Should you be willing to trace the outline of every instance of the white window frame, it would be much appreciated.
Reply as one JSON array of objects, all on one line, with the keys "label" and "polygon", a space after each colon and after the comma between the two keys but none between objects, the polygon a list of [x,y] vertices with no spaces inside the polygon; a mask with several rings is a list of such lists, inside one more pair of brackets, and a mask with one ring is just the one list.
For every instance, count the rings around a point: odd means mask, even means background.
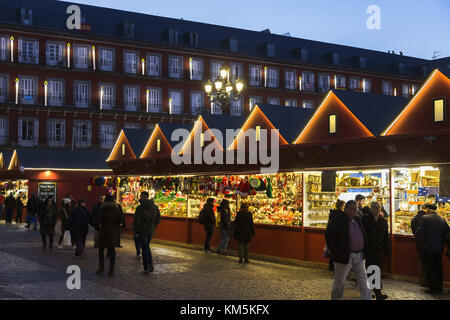
[{"label": "white window frame", "polygon": [[319,73],[318,76],[318,84],[319,92],[327,92],[330,88],[330,75],[325,73]]},{"label": "white window frame", "polygon": [[[66,131],[65,133],[66,127],[65,120],[61,119],[49,119],[47,122],[47,142],[50,147],[62,147],[65,145]],[[59,139],[55,139],[57,138],[57,130],[59,130]],[[60,125],[59,129],[55,126]]]},{"label": "white window frame", "polygon": [[[204,107],[204,93],[201,91],[191,91],[190,96],[191,110],[192,114],[196,115],[200,113]],[[194,98],[195,96],[195,100]]]},{"label": "white window frame", "polygon": [[137,74],[139,69],[138,64],[139,66],[139,62],[138,59],[139,55],[137,51],[134,51],[124,50],[124,60],[123,58],[124,64],[124,72],[130,74]]},{"label": "white window frame", "polygon": [[160,77],[161,75],[161,61],[162,59],[160,54],[147,53],[146,58],[146,67],[147,75],[149,76],[156,77]]},{"label": "white window frame", "polygon": [[220,69],[224,66],[224,62],[222,61],[211,61],[210,65],[211,69],[210,68],[211,76],[211,80],[214,82],[220,75]]},{"label": "white window frame", "polygon": [[8,61],[10,57],[10,38],[7,36],[0,36],[0,61]]},{"label": "white window frame", "polygon": [[279,76],[279,72],[278,68],[268,67],[267,70],[267,87],[272,88],[278,88]]},{"label": "white window frame", "polygon": [[371,80],[372,79],[367,78],[363,78],[362,81],[362,86],[363,92],[368,93],[370,93],[372,89]]},{"label": "white window frame", "polygon": [[302,90],[305,91],[315,91],[315,77],[314,72],[307,71],[303,71],[302,74]]},{"label": "white window frame", "polygon": [[297,104],[297,99],[285,99],[285,106],[291,107],[295,107],[299,106]]},{"label": "white window frame", "polygon": [[192,80],[201,80],[203,79],[204,67],[204,60],[199,58],[192,58]]},{"label": "white window frame", "polygon": [[46,64],[50,66],[59,66],[61,67],[65,65],[65,58],[64,60],[65,52],[65,47],[64,43],[60,42],[47,41],[46,44]]},{"label": "white window frame", "polygon": [[[18,43],[18,60],[20,63],[39,64],[39,41],[35,39],[31,39],[19,38]],[[26,49],[24,46],[26,43]]]},{"label": "white window frame", "polygon": [[268,97],[267,100],[267,104],[274,105],[280,105],[280,98],[274,97]]},{"label": "white window frame", "polygon": [[230,115],[235,116],[241,116],[243,112],[243,105],[244,97],[241,95],[240,99],[236,101],[233,98],[233,94],[231,95],[230,110]]},{"label": "white window frame", "polygon": [[359,77],[350,77],[349,80],[349,89],[352,90],[360,90],[361,85],[360,87],[361,82],[359,81],[361,81]]},{"label": "white window frame", "polygon": [[[65,81],[61,79],[48,79],[48,92],[48,105],[51,106],[63,106],[65,101]],[[57,90],[53,90],[59,87],[60,91],[59,94],[55,94]],[[55,99],[55,95],[58,99]]]},{"label": "white window frame", "polygon": [[[169,78],[181,79],[183,75],[183,57],[181,56],[177,56],[169,55],[168,59],[169,65]],[[178,61],[175,63],[173,62]]]},{"label": "white window frame", "polygon": [[243,64],[241,63],[231,62],[230,65],[230,81],[233,82],[237,81],[238,79],[241,80],[243,79]]},{"label": "white window frame", "polygon": [[294,70],[285,70],[285,89],[292,90],[296,88],[296,71]]},{"label": "white window frame", "polygon": [[336,82],[335,87],[338,88],[346,88],[346,77],[343,75],[336,75],[335,78]]},{"label": "white window frame", "polygon": [[[20,118],[18,121],[18,144],[22,146],[37,146],[39,137],[39,120],[32,118]],[[31,139],[23,139],[23,134],[24,124],[30,125],[28,124],[33,123],[33,128],[26,130],[28,131],[32,130],[31,135],[32,133]],[[29,131],[28,134],[30,133]]]},{"label": "white window frame", "polygon": [[[169,108],[169,114],[182,114],[184,110],[184,97],[183,90],[181,89],[169,89],[169,99],[172,98],[172,109]],[[175,102],[172,95],[174,93],[179,93],[180,99],[180,103],[178,106]]]},{"label": "white window frame", "polygon": [[384,95],[388,95],[392,96],[393,95],[392,82],[390,81],[384,81],[383,79],[382,84],[382,94]]},{"label": "white window frame", "polygon": [[[91,86],[90,82],[84,81],[74,81],[74,106],[78,108],[86,108],[90,106],[91,98]],[[86,94],[83,93],[82,95],[78,92],[77,88],[80,88],[76,85],[83,85],[87,90]],[[86,104],[77,102],[78,97],[82,97],[80,96],[84,96],[86,97]]]},{"label": "white window frame", "polygon": [[[75,44],[74,47],[74,64],[73,64],[75,69],[86,69],[90,66],[91,56],[91,51],[89,46],[85,45]],[[82,49],[86,52],[86,56],[80,57],[81,55],[80,54]]]},{"label": "white window frame", "polygon": [[[158,113],[162,112],[162,88],[154,87],[148,87],[147,90],[149,90],[149,101],[148,112],[153,113]],[[154,102],[156,101],[157,103]]]},{"label": "white window frame", "polygon": [[[75,120],[73,126],[73,140],[76,147],[81,148],[87,148],[91,146],[92,140],[92,125],[91,121],[85,121]],[[83,141],[84,136],[86,141]],[[82,127],[85,126],[85,128]]]},{"label": "white window frame", "polygon": [[255,87],[259,87],[261,86],[262,76],[262,67],[257,65],[250,65],[249,67],[250,81],[250,85]]},{"label": "white window frame", "polygon": [[[314,101],[312,100],[303,100],[302,103],[302,108],[304,108],[313,109],[314,107]],[[308,107],[309,106],[311,107]]]},{"label": "white window frame", "polygon": [[[102,109],[111,109],[115,107],[116,103],[116,88],[115,84],[111,83],[99,83],[99,93],[103,85],[103,97],[101,105],[102,105]],[[100,95],[99,98],[100,100]]]},{"label": "white window frame", "polygon": [[99,70],[104,71],[113,71],[114,69],[115,55],[115,51],[113,48],[99,47],[98,49],[99,69]]},{"label": "white window frame", "polygon": [[403,83],[402,86],[402,96],[408,98],[411,96],[411,88],[410,84]]},{"label": "white window frame", "polygon": [[0,118],[0,145],[4,145],[7,143],[9,136],[9,130],[8,121],[9,119],[5,117],[1,117],[3,118]]},{"label": "white window frame", "polygon": [[[36,77],[24,76],[19,76],[19,90],[20,102],[23,104],[36,104],[37,98],[37,94],[38,90],[37,87],[37,79]],[[30,97],[31,95],[31,99],[27,98],[25,101],[25,96]],[[29,94],[24,94],[27,93]]]},{"label": "white window frame", "polygon": [[99,137],[100,147],[103,149],[110,149],[113,147],[115,139],[115,123],[111,122],[99,122]]},{"label": "white window frame", "polygon": [[[129,111],[138,111],[139,109],[140,94],[139,93],[139,86],[127,85],[124,86],[124,91],[123,95],[124,99],[124,105],[126,110]],[[130,97],[131,99],[133,101],[130,101]]]}]

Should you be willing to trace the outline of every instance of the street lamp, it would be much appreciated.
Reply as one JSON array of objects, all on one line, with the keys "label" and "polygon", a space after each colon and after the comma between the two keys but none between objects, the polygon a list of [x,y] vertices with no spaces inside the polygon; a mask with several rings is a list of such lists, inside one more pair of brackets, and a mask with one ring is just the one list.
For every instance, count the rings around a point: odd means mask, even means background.
[{"label": "street lamp", "polygon": [[238,101],[241,97],[242,92],[244,87],[244,83],[238,78],[234,83],[230,82],[230,72],[228,67],[222,67],[219,72],[219,76],[215,79],[209,80],[206,83],[204,88],[206,93],[210,100],[210,102],[220,106],[223,111],[229,111],[231,99],[234,101]]}]

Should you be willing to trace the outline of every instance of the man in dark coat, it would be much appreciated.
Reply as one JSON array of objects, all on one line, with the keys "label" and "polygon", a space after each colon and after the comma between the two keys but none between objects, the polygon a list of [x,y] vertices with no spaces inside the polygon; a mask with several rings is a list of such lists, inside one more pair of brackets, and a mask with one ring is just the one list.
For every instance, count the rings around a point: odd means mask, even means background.
[{"label": "man in dark coat", "polygon": [[31,222],[34,220],[34,230],[38,229],[37,228],[37,221],[38,221],[37,217],[39,210],[39,199],[37,199],[35,195],[32,193],[28,201],[26,206],[27,208],[27,214],[28,216],[26,229],[30,229]]},{"label": "man in dark coat", "polygon": [[141,193],[140,204],[136,209],[133,224],[133,233],[138,236],[139,242],[142,249],[142,256],[144,271],[143,269],[143,274],[147,274],[154,271],[154,268],[150,245],[151,240],[156,228],[159,223],[161,218],[159,210],[154,203],[153,199],[149,199],[149,193],[145,191]]},{"label": "man in dark coat", "polygon": [[422,210],[419,210],[416,215],[415,215],[411,221],[411,226],[412,232],[415,237],[416,243],[416,248],[419,255],[419,265],[420,285],[423,287],[428,287],[426,272],[425,267],[425,258],[423,254],[424,251],[423,251],[421,243],[418,238],[417,235],[417,231],[421,222],[423,217],[428,213],[429,213],[428,204],[425,204],[422,208]]},{"label": "man in dark coat", "polygon": [[74,242],[76,246],[75,252],[75,256],[80,257],[80,258],[84,257],[84,252],[86,240],[89,230],[89,224],[93,225],[91,219],[89,212],[83,199],[79,199],[77,207],[73,208],[69,216],[69,229]]},{"label": "man in dark coat", "polygon": [[120,227],[124,225],[124,218],[119,206],[115,203],[112,195],[107,195],[103,204],[102,204],[100,213],[96,215],[94,224],[99,233],[98,242],[99,268],[95,274],[100,275],[104,273],[104,249],[107,248],[107,255],[110,259],[110,266],[108,276],[114,276],[115,262],[116,255],[115,248],[120,246]]},{"label": "man in dark coat", "polygon": [[221,240],[217,249],[217,253],[220,254],[226,254],[227,250],[228,243],[230,235],[231,223],[231,218],[230,216],[231,212],[229,204],[229,202],[227,199],[223,199],[218,209],[218,211],[220,215],[220,222],[219,226],[221,233]]},{"label": "man in dark coat", "polygon": [[22,201],[23,195],[23,194],[24,193],[20,192],[16,199],[16,223],[22,223],[22,218],[23,210],[24,206]]},{"label": "man in dark coat", "polygon": [[[366,255],[366,268],[372,265],[375,265],[379,267],[381,272],[383,254],[384,255],[389,256],[391,253],[391,248],[388,230],[388,225],[386,219],[381,216],[381,204],[378,202],[371,202],[371,210],[372,214],[362,216],[362,222],[367,236]],[[388,298],[388,295],[382,294],[381,289],[374,288],[374,292],[377,300],[384,300]]]},{"label": "man in dark coat", "polygon": [[55,233],[55,228],[57,221],[57,210],[56,205],[52,196],[48,196],[46,200],[40,207],[38,216],[39,220],[41,237],[42,237],[42,246],[44,251],[47,246],[46,238],[49,237],[49,250],[52,250],[53,246],[53,237]]},{"label": "man in dark coat", "polygon": [[251,240],[251,237],[255,236],[254,226],[252,214],[248,209],[248,203],[242,203],[240,210],[237,214],[234,222],[235,228],[234,235],[239,244],[239,263],[242,263],[243,259],[247,263],[249,262],[248,255],[248,245]]},{"label": "man in dark coat", "polygon": [[11,192],[7,198],[6,197],[5,203],[6,219],[6,223],[12,224],[12,218],[14,210],[18,207],[17,206],[16,200]]},{"label": "man in dark coat", "polygon": [[422,219],[422,221],[417,231],[417,236],[422,245],[422,248],[424,252],[426,273],[429,287],[428,293],[435,294],[443,292],[442,263],[442,254],[444,250],[444,244],[450,231],[450,228],[445,220],[436,213],[437,207],[433,204],[428,204],[428,208],[430,209],[430,214],[425,215]]},{"label": "man in dark coat", "polygon": [[363,224],[361,222],[361,218],[357,213],[357,205],[355,201],[351,200],[345,204],[345,212],[336,212],[328,223],[325,235],[327,245],[331,255],[334,265],[334,279],[332,287],[332,299],[342,299],[344,290],[345,281],[351,269],[359,287],[361,298],[365,300],[372,300],[371,292],[368,286],[364,259],[367,240]]},{"label": "man in dark coat", "polygon": [[[99,197],[98,195],[98,201],[93,207],[91,211],[91,217],[92,221],[95,221],[95,217],[100,214],[101,210],[101,205],[103,204],[105,196],[104,195],[100,195]],[[99,231],[96,230],[95,232],[94,239],[94,248],[98,248],[98,241]]]},{"label": "man in dark coat", "polygon": [[204,245],[204,252],[206,253],[209,251],[213,252],[213,251],[210,247],[210,241],[212,237],[214,230],[216,222],[216,220],[215,215],[213,210],[214,204],[214,198],[208,198],[206,203],[202,209],[199,214],[199,219],[200,221],[204,226],[205,231],[206,235]]}]

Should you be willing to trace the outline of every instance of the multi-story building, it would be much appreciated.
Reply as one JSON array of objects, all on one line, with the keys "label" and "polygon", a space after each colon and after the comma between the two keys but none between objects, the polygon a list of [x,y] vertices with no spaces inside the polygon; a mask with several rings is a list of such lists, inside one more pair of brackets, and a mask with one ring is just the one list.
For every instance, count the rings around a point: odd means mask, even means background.
[{"label": "multi-story building", "polygon": [[67,25],[76,20],[69,9],[70,3],[50,0],[22,0],[2,2],[0,13],[0,145],[7,146],[97,148],[110,149],[121,128],[148,128],[158,121],[191,122],[202,109],[219,114],[222,109],[210,104],[204,92],[205,81],[217,78],[220,68],[225,65],[230,66],[230,80],[242,79],[246,85],[241,100],[232,103],[231,114],[240,116],[249,112],[255,103],[266,103],[294,107],[315,108],[329,89],[343,89],[411,97],[433,67],[450,67],[450,58],[429,60],[271,34],[268,30],[258,32],[83,5],[77,5],[80,9],[80,29],[69,29]]}]

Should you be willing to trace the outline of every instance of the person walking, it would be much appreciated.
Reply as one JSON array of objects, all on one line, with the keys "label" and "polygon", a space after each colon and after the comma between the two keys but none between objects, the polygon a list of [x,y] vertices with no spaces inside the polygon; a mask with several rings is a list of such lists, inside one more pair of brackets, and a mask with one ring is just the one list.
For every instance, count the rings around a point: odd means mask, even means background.
[{"label": "person walking", "polygon": [[[93,207],[91,211],[91,217],[92,221],[95,221],[95,217],[100,214],[101,210],[101,205],[103,204],[105,196],[103,195],[99,195],[98,197],[98,201]],[[95,230],[94,239],[94,248],[98,248],[98,241],[99,231],[97,230]]]},{"label": "person walking", "polygon": [[243,259],[245,263],[249,263],[248,254],[248,245],[251,240],[251,237],[255,237],[255,234],[252,213],[248,209],[248,203],[242,203],[240,210],[237,214],[234,222],[235,230],[234,234],[235,238],[238,242],[239,246],[239,263],[242,263]]},{"label": "person walking", "polygon": [[32,223],[34,223],[34,230],[37,230],[38,217],[39,207],[40,201],[36,197],[34,193],[32,193],[26,205],[27,211],[27,223],[26,228],[30,230],[31,224]]},{"label": "person walking", "polygon": [[428,204],[424,204],[421,210],[418,211],[411,221],[411,229],[416,241],[416,247],[419,257],[419,273],[420,285],[423,287],[428,287],[426,272],[425,265],[425,258],[424,253],[421,242],[419,240],[417,233],[419,226],[421,223],[424,216],[429,213]]},{"label": "person walking", "polygon": [[217,253],[220,255],[221,254],[226,254],[227,252],[227,248],[230,236],[231,222],[230,209],[229,202],[227,199],[223,199],[218,209],[218,211],[220,215],[220,221],[219,226],[221,233],[221,240],[217,249]]},{"label": "person walking", "polygon": [[58,209],[58,216],[61,222],[61,235],[58,242],[58,248],[62,249],[63,248],[62,243],[64,239],[65,232],[68,231],[70,235],[70,231],[69,225],[68,216],[71,211],[70,203],[67,202],[63,199],[59,208]]},{"label": "person walking", "polygon": [[[329,218],[328,220],[330,221],[336,213],[340,212],[344,212],[345,201],[341,200],[338,199],[336,202],[336,209],[330,209]],[[329,259],[329,271],[334,271],[334,266],[329,250],[327,246],[325,246],[325,252]]]},{"label": "person walking", "polygon": [[[386,219],[382,215],[381,204],[378,202],[371,202],[371,215],[365,215],[362,217],[362,221],[367,238],[366,253],[366,268],[372,265],[378,266],[381,272],[383,255],[390,256],[391,252],[391,248],[388,230],[388,224]],[[388,298],[388,295],[382,293],[381,276],[380,279],[380,288],[373,289],[377,300],[384,300]]]},{"label": "person walking", "polygon": [[442,263],[442,254],[444,250],[444,244],[447,240],[448,235],[450,231],[450,228],[445,220],[436,213],[437,207],[433,204],[428,204],[427,207],[431,212],[423,217],[417,231],[417,236],[422,245],[423,253],[425,260],[425,264],[427,279],[429,288],[426,293],[437,294],[443,292]]},{"label": "person walking", "polygon": [[344,291],[344,287],[345,281],[351,269],[355,275],[360,292],[360,297],[365,300],[372,300],[371,292],[368,287],[365,267],[364,252],[367,241],[363,225],[360,217],[357,213],[357,205],[355,201],[349,199],[344,208],[344,212],[337,212],[328,223],[325,234],[326,242],[330,252],[334,265],[334,277],[331,297],[333,300],[342,299]]},{"label": "person walking", "polygon": [[104,200],[104,202],[101,206],[100,212],[96,215],[94,223],[95,227],[99,232],[98,243],[98,247],[99,267],[95,274],[102,275],[104,272],[104,250],[107,249],[107,256],[110,260],[110,264],[108,276],[114,276],[116,253],[115,248],[120,246],[120,227],[124,225],[124,217],[118,206],[114,201],[113,196],[107,195]]},{"label": "person walking", "polygon": [[213,208],[214,206],[214,198],[208,198],[206,203],[203,207],[199,214],[199,222],[204,225],[205,233],[206,233],[204,245],[204,252],[206,253],[209,251],[213,252],[213,251],[210,247],[210,241],[212,237],[214,230],[216,222],[216,220]]},{"label": "person walking", "polygon": [[92,224],[91,218],[89,212],[83,199],[79,199],[77,207],[73,208],[70,214],[68,220],[71,237],[75,243],[76,248],[75,251],[75,256],[82,258],[84,257],[84,252],[86,240],[89,230],[89,224]]},{"label": "person walking", "polygon": [[11,224],[12,222],[12,218],[14,210],[17,208],[17,203],[15,198],[14,197],[12,192],[10,192],[8,197],[5,200],[5,205],[6,219],[5,219],[7,224]]},{"label": "person walking", "polygon": [[49,250],[53,250],[53,237],[55,233],[55,228],[57,220],[57,210],[56,205],[52,196],[48,196],[43,205],[40,209],[38,215],[40,227],[40,231],[42,239],[42,247],[44,251],[47,247],[47,235],[49,239],[48,246]]},{"label": "person walking", "polygon": [[151,240],[156,228],[159,223],[161,218],[159,210],[154,203],[153,199],[149,199],[149,193],[145,191],[141,193],[140,204],[136,209],[133,224],[133,232],[138,238],[141,249],[142,248],[143,274],[147,274],[154,271],[154,267],[150,244]]},{"label": "person walking", "polygon": [[19,194],[16,199],[16,223],[22,223],[23,207],[24,209],[23,201],[22,203],[23,193],[21,192],[19,192]]}]

